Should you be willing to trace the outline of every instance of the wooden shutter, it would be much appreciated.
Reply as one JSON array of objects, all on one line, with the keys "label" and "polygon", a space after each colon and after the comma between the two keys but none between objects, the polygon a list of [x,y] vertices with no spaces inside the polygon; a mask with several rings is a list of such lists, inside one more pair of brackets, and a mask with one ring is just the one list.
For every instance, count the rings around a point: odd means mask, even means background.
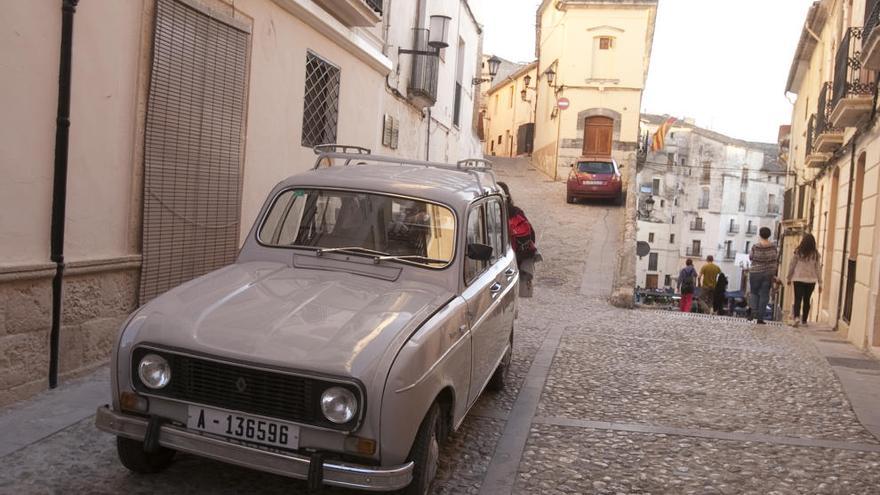
[{"label": "wooden shutter", "polygon": [[157,4],[152,66],[145,130],[145,162],[143,228],[143,263],[139,296],[142,303],[182,283],[233,262],[237,253],[240,224],[242,163],[249,33],[207,15],[179,0],[159,0]]}]

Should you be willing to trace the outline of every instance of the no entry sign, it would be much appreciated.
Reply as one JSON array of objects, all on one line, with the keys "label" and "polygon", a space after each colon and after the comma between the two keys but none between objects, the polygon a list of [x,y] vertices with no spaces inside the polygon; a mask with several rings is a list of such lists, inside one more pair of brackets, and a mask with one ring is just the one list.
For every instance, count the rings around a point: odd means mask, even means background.
[{"label": "no entry sign", "polygon": [[568,98],[562,97],[557,100],[557,106],[560,110],[564,110],[566,109],[570,106],[570,102]]}]

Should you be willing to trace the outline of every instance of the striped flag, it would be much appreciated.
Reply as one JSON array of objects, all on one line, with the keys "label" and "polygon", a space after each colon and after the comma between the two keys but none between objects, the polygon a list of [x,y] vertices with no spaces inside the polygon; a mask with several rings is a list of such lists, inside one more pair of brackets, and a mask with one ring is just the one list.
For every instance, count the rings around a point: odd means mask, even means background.
[{"label": "striped flag", "polygon": [[677,121],[677,119],[673,117],[669,117],[665,122],[660,125],[652,137],[651,150],[655,152],[662,150],[665,146],[665,138],[670,129]]}]

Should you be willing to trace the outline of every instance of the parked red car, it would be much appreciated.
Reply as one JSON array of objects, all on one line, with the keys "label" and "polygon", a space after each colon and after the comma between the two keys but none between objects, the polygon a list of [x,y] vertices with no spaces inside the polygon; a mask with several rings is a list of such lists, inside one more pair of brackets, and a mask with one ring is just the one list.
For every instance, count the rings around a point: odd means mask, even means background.
[{"label": "parked red car", "polygon": [[617,163],[611,158],[599,158],[585,157],[572,164],[572,168],[567,181],[567,202],[572,203],[579,199],[593,198],[602,199],[613,199],[617,205],[623,202],[621,174]]}]

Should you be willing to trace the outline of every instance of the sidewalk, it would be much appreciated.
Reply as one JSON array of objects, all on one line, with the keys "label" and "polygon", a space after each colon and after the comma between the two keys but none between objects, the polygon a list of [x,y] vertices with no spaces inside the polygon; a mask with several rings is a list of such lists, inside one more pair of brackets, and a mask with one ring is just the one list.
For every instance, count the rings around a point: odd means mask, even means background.
[{"label": "sidewalk", "polygon": [[46,391],[31,399],[0,410],[0,431],[3,435],[0,445],[0,458],[35,443],[95,414],[97,407],[110,402],[110,380],[109,369],[105,366],[85,376],[62,384],[58,389]]}]

